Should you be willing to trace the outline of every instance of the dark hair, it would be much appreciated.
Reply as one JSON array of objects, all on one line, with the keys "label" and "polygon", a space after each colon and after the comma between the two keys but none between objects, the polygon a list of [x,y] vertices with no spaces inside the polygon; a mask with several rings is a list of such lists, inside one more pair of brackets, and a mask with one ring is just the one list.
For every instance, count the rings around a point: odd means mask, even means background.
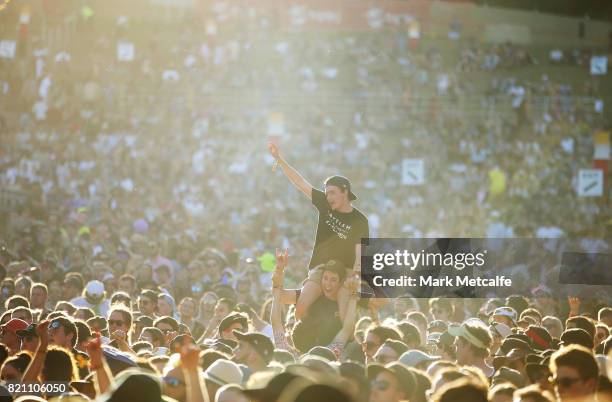
[{"label": "dark hair", "polygon": [[126,304],[126,306],[130,307],[131,305],[131,300],[132,302],[131,296],[126,293],[127,292],[119,291],[115,291],[111,297],[110,302],[111,305],[118,303],[122,303]]},{"label": "dark hair", "polygon": [[136,341],[138,342],[134,342],[131,346],[131,349],[136,353],[137,353],[141,350],[152,348],[152,344],[146,341]]},{"label": "dark hair", "polygon": [[128,328],[131,328],[132,324],[133,318],[132,314],[130,310],[123,306],[119,305],[120,306],[114,306],[109,310],[108,314],[108,318],[110,318],[111,314],[114,312],[120,312],[123,318],[123,321],[127,324]]},{"label": "dark hair", "polygon": [[454,310],[454,306],[451,301],[450,299],[444,298],[433,298],[429,300],[429,307],[431,308],[435,308],[433,307],[438,306],[442,309],[449,312],[451,314],[453,314]]},{"label": "dark hair", "polygon": [[427,327],[428,321],[426,317],[422,312],[418,311],[410,311],[406,316],[406,320],[411,320],[420,321],[423,327]]},{"label": "dark hair", "polygon": [[5,301],[5,309],[10,310],[20,306],[28,308],[30,307],[29,301],[25,297],[18,295],[14,295],[10,297]]},{"label": "dark hair", "polygon": [[30,353],[23,351],[18,353],[13,356],[7,358],[2,365],[3,366],[9,364],[13,366],[19,373],[23,374],[32,360],[32,357]]},{"label": "dark hair", "polygon": [[69,272],[65,275],[64,280],[64,282],[69,282],[79,290],[79,293],[83,290],[84,286],[84,282],[83,275],[79,272]]},{"label": "dark hair", "polygon": [[387,339],[380,347],[385,346],[390,348],[396,353],[398,357],[408,350],[408,345],[401,341],[392,339]]},{"label": "dark hair", "polygon": [[408,370],[412,373],[416,383],[415,389],[413,391],[412,398],[409,400],[412,402],[426,402],[428,401],[426,393],[431,387],[431,382],[428,376],[422,371],[412,367],[408,367]]},{"label": "dark hair", "polygon": [[167,324],[171,326],[173,330],[178,332],[179,328],[179,325],[177,321],[173,318],[169,316],[165,316],[158,318],[154,321],[153,326],[156,328],[158,324],[163,323]]},{"label": "dark hair", "polygon": [[565,328],[568,328],[570,324],[578,328],[585,330],[593,340],[594,339],[596,330],[594,321],[592,319],[585,316],[575,316],[567,319],[566,321]]},{"label": "dark hair", "polygon": [[83,319],[88,320],[95,316],[95,312],[90,308],[84,307],[78,307],[75,311],[74,315],[75,315],[79,312],[84,312],[85,318]]},{"label": "dark hair", "polygon": [[523,311],[529,307],[529,300],[525,296],[519,295],[512,295],[507,297],[505,301],[505,305],[512,308],[516,311],[519,316]]},{"label": "dark hair", "polygon": [[149,299],[150,302],[156,303],[157,301],[157,297],[158,293],[152,290],[146,289],[147,290],[143,290],[140,294],[140,297],[143,297]]},{"label": "dark hair", "polygon": [[598,319],[599,321],[603,321],[604,319],[612,317],[612,307],[602,307],[598,312]]},{"label": "dark hair", "polygon": [[235,323],[239,323],[241,327],[245,329],[248,328],[248,316],[244,313],[239,313],[235,312],[237,313],[232,313],[225,317],[220,323],[218,329],[220,334],[225,331]]},{"label": "dark hair", "polygon": [[146,327],[142,329],[141,334],[146,332],[150,333],[154,342],[156,341],[160,343],[161,345],[165,345],[165,340],[163,332],[159,329],[155,327]]},{"label": "dark hair", "polygon": [[387,326],[381,325],[375,325],[367,329],[366,336],[369,333],[376,335],[380,340],[381,345],[389,339],[396,340],[400,340],[401,338],[400,334],[393,328]]},{"label": "dark hair", "polygon": [[60,307],[61,306],[66,306],[68,311],[67,312],[71,315],[73,315],[76,310],[76,306],[75,306],[71,303],[67,301],[63,301],[63,300],[57,302],[55,308],[56,312]]},{"label": "dark hair", "polygon": [[4,344],[0,343],[0,365],[6,360],[10,353],[8,347]]},{"label": "dark hair", "polygon": [[531,307],[522,311],[519,316],[519,320],[524,318],[526,316],[534,316],[534,315],[538,317],[538,322],[541,322],[542,319],[542,315],[540,311],[535,308]]},{"label": "dark hair", "polygon": [[73,334],[71,343],[71,347],[74,348],[77,342],[78,335],[77,328],[74,322],[70,319],[64,316],[58,316],[51,321],[58,321],[63,328],[66,335]]},{"label": "dark hair", "polygon": [[75,319],[74,324],[77,330],[77,343],[80,343],[87,340],[92,337],[91,330],[87,324],[87,323],[81,320]]},{"label": "dark hair", "polygon": [[30,320],[32,320],[33,316],[32,312],[29,307],[18,306],[11,310],[11,316],[17,312],[21,311],[25,311],[27,315],[29,315]]},{"label": "dark hair", "polygon": [[205,370],[216,361],[222,359],[230,360],[229,356],[223,353],[216,350],[211,349],[207,349],[201,353],[200,358],[201,363],[200,364],[203,371],[207,371]]},{"label": "dark hair", "polygon": [[535,402],[553,402],[552,398],[548,397],[548,393],[542,391],[537,384],[532,384],[532,385],[519,389],[514,392],[514,397],[523,400],[529,400]]},{"label": "dark hair", "polygon": [[48,350],[46,354],[41,373],[45,381],[68,382],[79,380],[79,375],[74,358],[70,352],[63,348],[55,346],[49,346]]},{"label": "dark hair", "polygon": [[445,385],[436,393],[432,399],[433,402],[488,402],[487,388],[482,384],[470,379],[462,378],[451,382]]},{"label": "dark hair", "polygon": [[48,294],[48,289],[47,285],[43,283],[37,282],[38,283],[34,283],[31,287],[31,290],[36,289],[36,288],[43,289],[46,294]]},{"label": "dark hair", "polygon": [[341,262],[337,260],[331,260],[324,264],[323,264],[321,268],[323,273],[327,271],[336,274],[339,278],[339,282],[342,283],[346,277],[346,266]]},{"label": "dark hair", "polygon": [[225,303],[228,307],[230,311],[234,310],[235,306],[235,302],[233,300],[224,297],[217,300],[217,303]]},{"label": "dark hair", "polygon": [[399,330],[400,330],[402,334],[402,341],[408,345],[414,344],[418,345],[421,343],[421,339],[420,332],[417,326],[409,322],[400,322],[397,326]]},{"label": "dark hair", "polygon": [[599,371],[596,359],[592,352],[583,346],[574,344],[560,349],[551,356],[550,363],[550,369],[553,374],[556,374],[558,367],[565,366],[574,368],[583,380],[593,379],[597,380],[599,375]]}]

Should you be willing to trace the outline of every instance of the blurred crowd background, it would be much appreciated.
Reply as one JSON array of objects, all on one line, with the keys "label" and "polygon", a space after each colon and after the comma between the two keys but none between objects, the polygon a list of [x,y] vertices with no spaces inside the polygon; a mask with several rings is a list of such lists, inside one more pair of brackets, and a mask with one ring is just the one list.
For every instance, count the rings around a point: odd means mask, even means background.
[{"label": "blurred crowd background", "polygon": [[[298,2],[280,8],[274,1],[193,3],[186,1],[6,1],[0,7],[0,262],[5,270],[1,302],[18,293],[29,297],[17,282],[24,277],[48,285],[47,309],[66,299],[66,286],[76,286],[76,298],[91,280],[101,281],[108,296],[121,289],[136,299],[141,289],[163,289],[175,304],[189,296],[204,306],[206,291],[214,292],[213,306],[223,296],[249,305],[267,319],[263,303],[268,297],[275,247],[290,248],[292,257],[287,284],[296,285],[304,278],[316,227],[313,207],[275,169],[265,146],[268,140],[278,143],[286,159],[314,184],[333,174],[347,175],[359,200],[354,204],[369,217],[371,237],[555,237],[609,239],[611,227],[608,160],[596,155],[597,142],[607,138],[608,159],[612,96],[607,60],[612,50],[610,22],[477,6],[466,2]],[[579,169],[603,168],[605,185],[602,197],[580,197],[577,187]],[[423,160],[423,184],[406,185],[404,159]],[[550,314],[566,314],[570,307],[564,302],[550,310]],[[602,305],[593,301],[588,307],[592,317]],[[73,271],[83,276],[75,282],[68,279]],[[473,315],[479,305],[464,308]]]}]

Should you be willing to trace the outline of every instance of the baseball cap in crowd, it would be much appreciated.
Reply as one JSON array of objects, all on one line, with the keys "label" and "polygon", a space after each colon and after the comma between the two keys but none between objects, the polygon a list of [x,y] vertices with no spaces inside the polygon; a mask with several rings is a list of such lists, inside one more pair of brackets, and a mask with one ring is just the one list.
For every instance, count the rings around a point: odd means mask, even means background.
[{"label": "baseball cap in crowd", "polygon": [[83,287],[83,280],[81,276],[79,275],[71,275],[70,273],[65,276],[63,283],[67,285],[72,285],[70,286],[80,289],[84,288]]},{"label": "baseball cap in crowd", "polygon": [[252,400],[256,400],[260,402],[276,402],[285,388],[289,383],[300,376],[292,371],[287,371],[276,374],[272,371],[267,372],[262,372],[254,373],[249,379],[243,392],[246,395]]},{"label": "baseball cap in crowd", "polygon": [[471,332],[468,328],[464,322],[463,324],[459,325],[449,325],[448,330],[449,334],[455,337],[461,337],[470,343],[474,346],[480,349],[487,349],[488,345],[476,335]]},{"label": "baseball cap in crowd", "polygon": [[517,318],[517,312],[511,307],[503,306],[505,307],[499,307],[495,309],[491,315],[491,317],[500,316],[509,318],[512,322],[514,324],[516,324]]},{"label": "baseball cap in crowd", "polygon": [[527,336],[522,334],[511,334],[506,337],[500,346],[499,353],[505,355],[513,349],[519,349],[527,351],[528,353],[532,353],[533,351],[531,347]]},{"label": "baseball cap in crowd", "polygon": [[329,361],[333,361],[337,360],[336,356],[331,349],[321,346],[315,346],[309,350],[307,354],[309,355],[318,356],[323,358]]},{"label": "baseball cap in crowd", "polygon": [[550,374],[549,365],[550,355],[555,351],[551,350],[547,350],[539,354],[533,354],[527,355],[526,359],[525,370],[528,377],[531,383],[537,383],[541,378],[545,377],[547,378]]},{"label": "baseball cap in crowd", "polygon": [[508,382],[514,385],[515,387],[520,388],[524,387],[526,385],[523,376],[519,371],[506,367],[501,367],[495,374],[492,380],[492,385],[496,385],[504,382]]},{"label": "baseball cap in crowd", "polygon": [[542,351],[551,348],[552,338],[548,331],[544,327],[532,325],[530,325],[524,333],[529,337],[533,349]]},{"label": "baseball cap in crowd", "polygon": [[501,367],[510,365],[511,363],[519,360],[524,362],[526,357],[530,352],[522,349],[514,348],[504,355],[497,355],[493,357],[493,366],[496,370]]},{"label": "baseball cap in crowd", "polygon": [[510,327],[505,324],[501,323],[493,323],[489,326],[489,330],[493,333],[496,333],[500,335],[502,339],[504,339],[508,336],[512,334],[512,331]]},{"label": "baseball cap in crowd", "polygon": [[36,330],[37,324],[33,323],[28,325],[25,329],[20,329],[15,331],[16,335],[20,338],[24,338],[30,336],[38,337]]},{"label": "baseball cap in crowd", "polygon": [[245,333],[235,330],[234,329],[233,333],[238,340],[248,342],[262,357],[268,364],[272,359],[274,350],[274,346],[270,338],[262,333],[256,332]]},{"label": "baseball cap in crowd", "polygon": [[160,380],[155,376],[138,369],[128,369],[118,374],[111,388],[108,393],[100,397],[100,401],[107,402],[122,402],[126,401],[135,402],[168,402],[174,400],[163,395]]},{"label": "baseball cap in crowd", "polygon": [[373,381],[379,373],[385,371],[391,374],[397,379],[400,386],[404,392],[407,400],[410,400],[414,391],[417,386],[417,381],[413,373],[401,363],[394,362],[386,365],[374,364],[368,365],[367,370],[367,376],[370,381]]},{"label": "baseball cap in crowd", "polygon": [[427,331],[430,332],[434,331],[438,333],[444,332],[447,328],[448,326],[446,322],[441,320],[432,320],[427,327]]},{"label": "baseball cap in crowd", "polygon": [[243,376],[241,369],[236,363],[225,359],[218,359],[207,368],[207,370],[201,375],[206,379],[220,386],[228,384],[241,384]]},{"label": "baseball cap in crowd", "polygon": [[588,332],[583,329],[579,328],[571,328],[565,330],[562,334],[560,340],[561,340],[560,345],[565,346],[572,344],[576,344],[584,346],[589,349],[593,349],[594,343],[593,339]]},{"label": "baseball cap in crowd", "polygon": [[399,362],[409,367],[416,367],[420,364],[424,362],[431,362],[439,360],[441,358],[438,356],[433,356],[426,353],[420,350],[415,349],[404,352],[400,357]]},{"label": "baseball cap in crowd", "polygon": [[448,330],[447,330],[440,334],[439,335],[439,336],[434,342],[438,347],[449,346],[449,347],[454,345],[455,337],[448,332]]},{"label": "baseball cap in crowd", "polygon": [[220,333],[225,331],[230,328],[234,324],[240,324],[241,328],[246,329],[248,326],[248,316],[244,313],[231,313],[224,318],[223,318],[219,324],[218,329]]},{"label": "baseball cap in crowd", "polygon": [[22,320],[17,318],[14,318],[10,320],[5,324],[1,326],[0,325],[0,329],[4,332],[11,332],[15,333],[20,330],[24,330],[28,327],[28,323]]},{"label": "baseball cap in crowd", "polygon": [[104,295],[105,287],[104,289],[104,285],[101,281],[95,280],[93,280],[88,282],[85,288],[85,293],[90,296],[95,298],[96,297],[100,297]]},{"label": "baseball cap in crowd", "polygon": [[351,190],[351,186],[350,182],[347,178],[343,176],[336,175],[330,177],[325,180],[324,185],[326,186],[330,185],[335,186],[348,191],[349,193],[349,200],[356,200],[357,198],[355,194]]}]

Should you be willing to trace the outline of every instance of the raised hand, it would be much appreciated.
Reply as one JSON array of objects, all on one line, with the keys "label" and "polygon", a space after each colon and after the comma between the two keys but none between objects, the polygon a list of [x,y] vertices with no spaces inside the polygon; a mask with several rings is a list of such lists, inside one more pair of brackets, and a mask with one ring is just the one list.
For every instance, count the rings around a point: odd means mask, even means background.
[{"label": "raised hand", "polygon": [[182,367],[186,370],[191,371],[197,371],[199,366],[200,356],[200,348],[195,345],[190,341],[189,337],[184,337],[183,342],[180,353],[180,363]]},{"label": "raised hand", "polygon": [[86,345],[86,351],[89,356],[90,360],[90,365],[92,369],[102,367],[103,361],[103,350],[102,352],[100,333],[95,332],[92,339]]},{"label": "raised hand", "polygon": [[360,278],[358,274],[354,274],[346,279],[346,285],[351,294],[356,294],[360,287],[361,282]]},{"label": "raised hand", "polygon": [[36,332],[39,338],[41,347],[45,348],[47,347],[49,342],[49,338],[48,329],[50,322],[49,320],[45,320],[37,324],[36,328]]},{"label": "raised hand", "polygon": [[271,141],[269,141],[268,144],[268,149],[271,155],[276,159],[278,159],[280,156],[280,152],[277,145],[275,144]]},{"label": "raised hand", "polygon": [[272,283],[274,288],[282,288],[284,276],[284,269],[286,268],[288,261],[288,251],[286,248],[283,254],[279,249],[276,249],[275,255],[276,259],[276,263],[275,270],[272,276]]},{"label": "raised hand", "polygon": [[568,296],[568,301],[571,315],[579,315],[580,309],[581,301],[579,297],[576,297]]},{"label": "raised hand", "polygon": [[277,248],[275,253],[276,263],[276,269],[278,269],[282,271],[287,267],[288,263],[288,249],[285,249],[283,253],[278,249]]}]

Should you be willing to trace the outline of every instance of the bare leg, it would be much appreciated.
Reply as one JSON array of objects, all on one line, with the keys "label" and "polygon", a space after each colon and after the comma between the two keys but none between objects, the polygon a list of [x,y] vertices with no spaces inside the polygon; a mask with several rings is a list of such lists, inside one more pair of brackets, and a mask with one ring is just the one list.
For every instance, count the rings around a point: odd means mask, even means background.
[{"label": "bare leg", "polygon": [[301,319],[313,302],[320,297],[321,293],[321,288],[319,283],[309,280],[303,285],[301,293],[297,301],[295,312],[296,321],[297,320]]},{"label": "bare leg", "polygon": [[347,310],[350,293],[348,288],[343,284],[338,291],[337,301],[339,310],[340,319],[343,323],[345,318]]}]

